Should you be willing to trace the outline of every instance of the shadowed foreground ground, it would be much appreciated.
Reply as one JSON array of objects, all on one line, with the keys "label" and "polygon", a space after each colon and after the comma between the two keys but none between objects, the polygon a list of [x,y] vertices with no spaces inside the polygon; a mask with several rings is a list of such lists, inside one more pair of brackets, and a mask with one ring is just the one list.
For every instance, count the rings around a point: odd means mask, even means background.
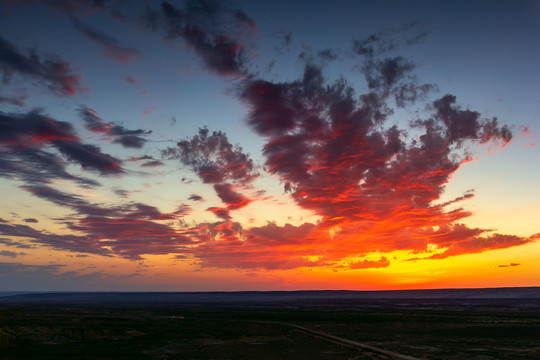
[{"label": "shadowed foreground ground", "polygon": [[[41,302],[11,302],[3,300],[0,304],[0,359],[392,359],[390,351],[407,357],[423,359],[535,359],[535,349],[540,347],[540,309],[535,306],[520,306],[518,301],[434,302],[386,301],[319,303],[225,304],[221,303],[191,304],[149,303],[85,304]],[[387,354],[345,343],[332,336],[385,350]]]}]

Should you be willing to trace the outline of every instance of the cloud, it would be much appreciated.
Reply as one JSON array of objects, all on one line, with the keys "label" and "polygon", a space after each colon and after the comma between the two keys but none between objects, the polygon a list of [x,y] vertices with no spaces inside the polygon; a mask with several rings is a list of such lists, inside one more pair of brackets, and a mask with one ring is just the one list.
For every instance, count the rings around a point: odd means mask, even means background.
[{"label": "cloud", "polygon": [[[447,228],[455,231],[457,227],[459,227],[464,230],[469,230],[469,234],[463,234],[463,230],[458,238],[454,237],[451,230],[448,232],[445,228],[441,233],[441,239],[433,243],[447,248],[444,252],[430,256],[431,259],[441,259],[460,254],[479,253],[489,250],[506,248],[526,244],[532,241],[532,238],[522,237],[514,235],[507,235],[496,233],[490,236],[476,236],[486,231],[487,230],[472,229],[465,229],[465,225],[454,225],[453,228]],[[474,236],[471,232],[477,233]]]},{"label": "cloud", "polygon": [[232,77],[241,77],[245,76],[246,58],[245,48],[237,34],[246,31],[252,31],[256,28],[254,21],[241,10],[228,8],[218,1],[206,0],[208,1],[187,1],[182,8],[178,8],[168,2],[163,2],[159,10],[149,8],[143,18],[143,22],[149,29],[164,31],[167,39],[173,39],[180,38],[200,57],[207,68],[221,76]]},{"label": "cloud", "polygon": [[225,208],[217,207],[210,207],[205,210],[212,212],[215,216],[224,220],[227,221],[231,220],[233,218],[230,216],[230,212],[229,209]]},{"label": "cloud", "polygon": [[515,263],[511,263],[509,264],[499,265],[499,267],[510,267],[519,266],[522,264]]},{"label": "cloud", "polygon": [[78,141],[79,139],[76,135],[72,126],[70,123],[55,120],[41,114],[37,111],[32,111],[25,114],[12,114],[0,113],[0,142],[6,145],[26,147],[52,141]]},{"label": "cloud", "polygon": [[207,209],[220,218],[226,220],[231,220],[230,210],[239,209],[249,204],[252,200],[241,194],[237,189],[247,186],[253,182],[259,175],[251,158],[237,145],[231,145],[225,133],[214,131],[211,135],[207,128],[200,128],[198,134],[190,138],[177,142],[177,147],[165,149],[161,154],[166,158],[180,160],[181,164],[188,167],[199,176],[203,183],[212,184],[219,198],[226,204],[226,208],[212,207]]},{"label": "cloud", "polygon": [[86,36],[87,38],[100,45],[105,49],[105,55],[121,63],[128,63],[141,54],[138,51],[130,48],[122,47],[117,40],[90,26],[81,22],[77,19],[72,17],[72,20],[76,29]]},{"label": "cloud", "polygon": [[117,143],[127,148],[142,148],[147,141],[143,136],[149,135],[153,131],[140,129],[134,130],[129,130],[119,125],[117,125],[111,122],[106,122],[98,116],[98,113],[92,109],[84,106],[79,109],[79,114],[85,123],[85,127],[90,131],[97,133],[101,133],[111,137],[113,143]]},{"label": "cloud", "polygon": [[237,145],[233,145],[229,142],[225,133],[213,131],[211,135],[207,128],[201,128],[198,134],[189,139],[178,141],[176,147],[167,149],[162,151],[162,155],[169,159],[178,159],[183,165],[188,167],[195,172],[204,183],[213,184],[217,184],[227,181],[242,184],[249,184],[259,175],[251,158]]},{"label": "cloud", "polygon": [[55,249],[76,251],[77,252],[92,253],[107,256],[111,255],[110,251],[94,241],[84,236],[54,234],[40,231],[26,225],[14,224],[0,224],[0,234],[13,237],[21,237],[33,244],[45,245]]},{"label": "cloud", "polygon": [[356,262],[350,263],[348,268],[352,270],[360,269],[375,268],[385,268],[389,266],[390,265],[390,261],[385,257],[381,257],[381,259],[376,261],[370,260],[363,260]]},{"label": "cloud", "polygon": [[28,223],[38,223],[39,221],[37,219],[33,218],[26,218],[22,220]]},{"label": "cloud", "polygon": [[0,104],[7,104],[19,106],[25,106],[26,104],[24,100],[26,99],[26,96],[8,97],[0,96]]},{"label": "cloud", "polygon": [[508,143],[512,138],[512,134],[507,125],[499,126],[497,118],[489,119],[480,119],[481,113],[469,110],[462,110],[456,103],[456,97],[448,94],[443,97],[435,101],[433,105],[436,110],[435,116],[445,124],[445,134],[448,141],[459,144],[463,141],[468,139],[480,141],[482,143],[495,139],[499,139],[504,143]]},{"label": "cloud", "polygon": [[512,267],[519,266],[522,264],[516,263],[511,263],[509,264],[500,265],[497,267],[501,268],[506,267]]},{"label": "cloud", "polygon": [[123,198],[129,198],[129,196],[131,193],[132,192],[125,190],[121,189],[117,189],[113,191],[115,192],[114,193],[119,196]]},{"label": "cloud", "polygon": [[200,201],[204,200],[202,196],[196,194],[192,194],[188,199],[194,201]]},{"label": "cloud", "polygon": [[244,207],[252,201],[234,190],[232,184],[214,184],[214,188],[219,198],[227,205],[227,209],[231,210],[238,209]]},{"label": "cloud", "polygon": [[0,262],[0,276],[8,276],[8,273],[13,272],[21,273],[25,274],[37,272],[38,273],[52,273],[50,272],[56,273],[66,266],[64,265],[55,264],[41,265],[27,265],[19,263],[12,263]]},{"label": "cloud", "polygon": [[76,182],[83,186],[97,186],[100,184],[93,180],[73,175],[67,172],[65,162],[61,157],[56,154],[51,152],[33,148],[16,149],[8,147],[6,149],[0,148],[0,177],[20,180],[26,183],[47,183],[59,179],[68,180]]},{"label": "cloud", "polygon": [[244,229],[238,222],[226,221],[211,224],[207,223],[188,229],[185,233],[195,239],[198,246],[186,250],[185,254],[189,255],[197,261],[200,266],[222,268],[253,269],[265,269],[269,270],[290,269],[298,267],[328,265],[323,261],[311,261],[305,257],[310,254],[304,248],[309,245],[309,239],[316,243],[317,236],[311,237],[315,224],[304,224],[298,227],[288,224],[282,227],[270,222],[266,226]]},{"label": "cloud", "polygon": [[27,113],[13,114],[0,113],[0,176],[5,178],[21,180],[26,183],[48,183],[57,179],[62,179],[74,181],[84,186],[96,186],[100,184],[94,180],[70,174],[65,168],[70,161],[80,165],[84,169],[94,170],[104,175],[116,175],[124,173],[119,159],[104,153],[96,146],[82,143],[70,123],[56,120],[37,111],[31,111]]},{"label": "cloud", "polygon": [[[452,95],[446,95],[430,103],[432,114],[425,120],[411,121],[410,128],[400,129],[388,120],[393,111],[391,100],[399,107],[414,103],[424,97],[406,95],[403,91],[419,94],[430,91],[432,87],[420,84],[411,73],[415,65],[401,57],[375,57],[376,52],[368,49],[362,55],[367,59],[363,68],[367,89],[366,93],[356,94],[355,89],[342,78],[332,83],[325,79],[322,67],[308,61],[302,74],[296,81],[274,82],[254,77],[244,81],[238,94],[249,108],[248,125],[266,141],[263,150],[266,170],[279,178],[298,205],[321,216],[320,231],[331,231],[333,238],[318,245],[327,262],[379,251],[401,250],[426,251],[428,244],[436,244],[447,251],[433,255],[431,259],[521,245],[533,239],[506,235],[484,236],[489,230],[467,228],[457,222],[471,214],[461,208],[447,211],[445,206],[474,196],[469,194],[441,205],[437,204],[450,177],[468,157],[466,149],[468,144],[490,142],[508,143],[512,137],[510,130],[495,119],[482,119],[478,112],[461,109]],[[436,238],[425,232],[426,227],[448,232]],[[407,134],[412,128],[420,135],[411,139]],[[375,37],[363,44],[374,44],[379,40]]]},{"label": "cloud", "polygon": [[132,76],[128,76],[127,78],[126,76],[126,82],[130,83],[131,84],[137,84],[138,81],[137,78],[136,78]]},{"label": "cloud", "polygon": [[[36,247],[34,246],[23,242],[15,241],[8,239],[4,238],[0,238],[0,244],[3,244],[7,246],[12,247],[23,249],[33,249]],[[8,223],[6,222],[0,222],[1,223]]]},{"label": "cloud", "polygon": [[157,167],[165,165],[162,162],[158,160],[152,160],[154,161],[149,161],[142,164],[140,165],[143,167]]},{"label": "cloud", "polygon": [[373,61],[375,60],[369,60],[364,66],[363,71],[367,81],[369,89],[380,88],[388,89],[392,87],[412,70],[416,67],[412,62],[407,60],[400,56],[397,56],[392,58],[385,58],[381,60]]},{"label": "cloud", "polygon": [[334,49],[325,49],[317,52],[317,56],[323,60],[326,61],[333,61],[338,59],[337,51]]},{"label": "cloud", "polygon": [[81,76],[73,73],[73,71],[68,63],[58,58],[49,58],[42,61],[37,54],[33,52],[29,55],[22,54],[13,44],[1,37],[0,38],[0,70],[2,71],[4,82],[8,83],[13,74],[18,74],[40,80],[47,85],[48,89],[54,93],[61,96],[72,96],[77,94],[80,90],[79,88]]},{"label": "cloud", "polygon": [[0,251],[0,256],[3,256],[10,257],[14,258],[18,256],[24,255],[27,253],[21,252],[16,252],[4,250],[2,251]]},{"label": "cloud", "polygon": [[89,144],[83,144],[77,141],[65,141],[55,140],[51,142],[66,158],[80,164],[83,169],[90,169],[99,171],[102,174],[119,174],[124,172],[121,166],[121,161],[113,156],[101,152],[99,147]]},{"label": "cloud", "polygon": [[91,203],[79,196],[63,192],[48,186],[22,186],[22,188],[35,196],[63,207],[69,208],[75,212],[60,222],[69,229],[84,234],[80,236],[54,234],[38,230],[25,225],[9,224],[1,224],[0,233],[6,236],[10,236],[26,238],[32,243],[46,246],[57,249],[83,253],[91,253],[106,256],[116,255],[131,259],[140,259],[143,254],[165,254],[182,252],[187,244],[191,243],[191,239],[185,236],[183,232],[164,222],[168,222],[180,219],[189,213],[190,209],[185,205],[179,206],[175,211],[168,213],[163,213],[156,207],[136,202],[131,202],[123,205],[97,204]]}]

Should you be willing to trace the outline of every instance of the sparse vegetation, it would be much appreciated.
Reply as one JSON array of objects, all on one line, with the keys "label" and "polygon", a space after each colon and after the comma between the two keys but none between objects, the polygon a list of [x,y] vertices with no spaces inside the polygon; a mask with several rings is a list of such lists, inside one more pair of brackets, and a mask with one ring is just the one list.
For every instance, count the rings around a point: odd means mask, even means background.
[{"label": "sparse vegetation", "polygon": [[337,307],[325,306],[267,306],[253,307],[209,305],[202,306],[161,304],[100,306],[94,305],[70,305],[2,304],[0,310],[0,358],[7,359],[355,359],[383,359],[389,357],[331,342],[287,325],[294,324],[422,359],[505,359],[534,358],[540,345],[540,315],[537,310],[509,309],[450,309],[357,306]]}]

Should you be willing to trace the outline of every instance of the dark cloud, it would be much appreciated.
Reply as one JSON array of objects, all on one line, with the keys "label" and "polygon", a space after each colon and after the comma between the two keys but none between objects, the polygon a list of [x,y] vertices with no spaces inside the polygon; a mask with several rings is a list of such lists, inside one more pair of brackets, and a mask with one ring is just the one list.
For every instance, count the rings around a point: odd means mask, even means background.
[{"label": "dark cloud", "polygon": [[111,58],[122,63],[127,63],[131,61],[136,57],[140,56],[140,53],[134,49],[123,47],[120,44],[117,40],[92,27],[87,24],[85,24],[75,18],[72,18],[75,28],[87,37],[87,38],[100,45],[105,49],[105,54]]},{"label": "dark cloud", "polygon": [[91,216],[104,216],[113,218],[122,217],[133,219],[162,220],[174,220],[183,216],[189,208],[183,206],[177,209],[177,211],[170,213],[162,213],[158,208],[141,203],[136,202],[132,202],[123,205],[117,206],[94,204],[89,202],[77,195],[66,193],[48,186],[40,185],[34,185],[30,186],[21,186],[21,188],[40,198],[54,203],[61,206],[70,208],[80,215]]},{"label": "dark cloud", "polygon": [[0,262],[0,275],[5,276],[12,272],[21,272],[26,273],[31,272],[44,273],[58,272],[67,265],[54,264],[42,265],[29,265],[18,263],[10,263]]},{"label": "dark cloud", "polygon": [[203,197],[199,195],[195,194],[193,194],[187,199],[194,201],[202,201],[203,199]]},{"label": "dark cloud", "polygon": [[152,160],[154,161],[149,161],[142,164],[140,165],[143,167],[157,167],[165,165],[162,162],[158,160]]},{"label": "dark cloud", "polygon": [[0,96],[0,104],[7,104],[19,106],[25,106],[26,104],[24,100],[26,99],[26,96],[8,97]]},{"label": "dark cloud", "polygon": [[217,217],[227,221],[231,220],[233,218],[230,216],[230,212],[229,209],[225,208],[217,207],[210,207],[205,210],[212,212]]},{"label": "dark cloud", "polygon": [[48,246],[56,249],[84,253],[91,253],[106,256],[117,255],[131,259],[140,259],[143,254],[157,254],[180,253],[191,240],[173,227],[161,222],[166,221],[179,220],[190,212],[189,206],[182,205],[170,213],[162,213],[157,207],[135,202],[116,206],[108,204],[93,204],[76,195],[66,193],[48,186],[22,186],[25,190],[38,197],[63,207],[69,208],[75,212],[61,222],[71,230],[84,233],[84,236],[58,235],[40,231],[23,225],[6,225],[0,228],[0,233],[6,236],[22,237],[28,239],[33,243]]},{"label": "dark cloud", "polygon": [[398,27],[392,27],[374,34],[353,41],[353,51],[355,54],[365,58],[372,58],[385,55],[396,50],[401,46],[408,46],[417,44],[423,41],[428,36],[430,32],[424,23],[418,22],[411,22]]},{"label": "dark cloud", "polygon": [[79,114],[85,123],[85,127],[89,130],[96,133],[101,133],[111,137],[113,143],[117,143],[128,148],[142,148],[147,140],[143,137],[152,133],[152,131],[139,129],[135,130],[129,130],[119,125],[110,122],[106,122],[98,116],[98,113],[94,110],[87,107],[83,107],[79,109]]},{"label": "dark cloud", "polygon": [[231,220],[230,211],[246,206],[252,201],[234,189],[248,185],[259,175],[249,155],[244,153],[241,147],[231,144],[225,134],[221,132],[215,132],[211,134],[207,128],[201,128],[199,133],[191,138],[177,142],[177,147],[162,151],[162,155],[169,159],[178,159],[183,165],[188,167],[197,174],[203,183],[212,184],[219,198],[226,204],[226,208],[212,207],[206,210],[213,212],[217,216],[225,220]]},{"label": "dark cloud", "polygon": [[[0,244],[6,245],[6,246],[18,248],[23,249],[32,249],[37,248],[34,246],[24,242],[15,241],[8,239],[4,238],[0,238]],[[4,224],[6,223],[5,221]]]},{"label": "dark cloud", "polygon": [[202,60],[208,69],[222,76],[242,77],[245,73],[246,61],[245,47],[238,34],[255,27],[254,21],[241,10],[228,8],[220,2],[211,0],[201,0],[197,1],[185,1],[183,8],[176,7],[168,2],[162,2],[160,9],[158,10],[148,8],[143,18],[144,25],[153,30],[164,31],[166,38],[171,39],[181,38]]},{"label": "dark cloud", "polygon": [[214,188],[219,198],[227,205],[227,209],[231,210],[238,209],[244,207],[249,204],[251,200],[247,198],[239,192],[235,191],[233,186],[230,184],[214,184]]},{"label": "dark cloud", "polygon": [[114,193],[119,196],[123,198],[129,198],[130,192],[126,190],[121,189],[117,189],[113,191],[115,192]]},{"label": "dark cloud", "polygon": [[155,158],[153,156],[149,155],[144,155],[137,157],[133,157],[129,158],[129,161],[135,161],[150,160],[155,160]]},{"label": "dark cloud", "polygon": [[282,55],[283,53],[290,52],[290,48],[292,41],[292,32],[290,31],[284,31],[282,30],[280,34],[278,36],[279,45],[275,46],[274,49],[277,53],[277,54]]},{"label": "dark cloud", "polygon": [[77,141],[67,141],[53,140],[52,143],[66,158],[80,164],[83,169],[97,170],[102,174],[120,174],[124,172],[121,166],[121,161],[113,156],[101,152],[99,147],[89,144],[83,144]]},{"label": "dark cloud", "polygon": [[131,84],[137,84],[138,81],[137,78],[136,78],[132,76],[128,76],[127,78],[126,76],[126,82],[130,83]]},{"label": "dark cloud", "polygon": [[92,253],[107,256],[111,256],[111,251],[105,248],[97,242],[85,236],[67,235],[59,235],[37,230],[31,227],[24,225],[12,224],[0,224],[0,234],[6,236],[23,238],[33,244],[45,245],[52,248],[62,250],[68,250],[87,253]]},{"label": "dark cloud", "polygon": [[63,96],[72,96],[78,93],[81,76],[73,73],[73,71],[68,63],[58,58],[49,58],[42,61],[37,54],[33,52],[29,55],[22,54],[13,44],[1,37],[0,38],[0,71],[2,71],[4,82],[7,83],[14,74],[19,74],[23,76],[28,76],[41,81],[47,85],[48,89],[57,94]]},{"label": "dark cloud", "polygon": [[416,67],[412,62],[407,60],[400,56],[388,58],[376,61],[371,60],[364,66],[363,70],[367,80],[369,89],[380,88],[388,89],[392,87],[412,70]]},{"label": "dark cloud", "polygon": [[[20,179],[27,183],[46,183],[56,179],[73,180],[84,186],[94,186],[99,185],[96,181],[72,175],[66,171],[67,160],[77,163],[86,169],[95,170],[102,174],[120,174],[124,172],[121,166],[121,161],[110,155],[102,153],[98,147],[81,143],[71,124],[53,119],[36,111],[20,114],[7,114],[0,112],[0,176],[13,179]],[[54,148],[58,153],[51,152]]]},{"label": "dark cloud", "polygon": [[243,153],[242,148],[237,145],[232,145],[228,140],[226,134],[219,131],[210,133],[207,128],[201,128],[199,133],[191,138],[177,142],[177,147],[164,150],[162,155],[170,159],[178,159],[183,165],[188,167],[195,172],[204,183],[215,184],[227,181],[242,184],[247,184],[251,182],[259,175],[256,170],[252,160],[248,154]]},{"label": "dark cloud", "polygon": [[[109,247],[114,254],[131,259],[141,259],[141,255],[149,254],[160,255],[183,252],[185,246],[191,243],[191,240],[173,227],[149,219],[139,218],[128,215],[114,218],[106,217],[89,216],[75,221],[71,221],[65,222],[69,229],[87,233],[94,243],[104,250]],[[73,251],[90,252],[73,249],[69,249]]]},{"label": "dark cloud", "polygon": [[21,255],[25,255],[25,253],[23,252],[16,252],[4,250],[2,251],[0,251],[0,256],[3,256],[10,257],[14,258]]},{"label": "dark cloud", "polygon": [[334,49],[325,49],[317,52],[318,57],[325,61],[333,61],[338,59],[338,55],[336,50]]},{"label": "dark cloud", "polygon": [[28,223],[38,223],[39,221],[37,219],[33,218],[26,218],[22,220]]},{"label": "dark cloud", "polygon": [[61,141],[77,141],[79,140],[74,131],[73,126],[69,123],[55,120],[39,113],[38,111],[32,111],[25,114],[8,114],[0,112],[0,143],[6,145],[26,147],[26,146],[39,145],[44,142],[48,142],[56,140]]},{"label": "dark cloud", "polygon": [[5,149],[0,148],[0,177],[20,180],[26,183],[49,183],[54,180],[59,179],[74,181],[85,187],[92,186],[98,186],[99,183],[91,179],[75,176],[67,172],[65,161],[58,155],[50,152],[33,148],[18,149],[9,147]]},{"label": "dark cloud", "polygon": [[[476,140],[483,142],[487,142],[495,138],[499,138],[502,142],[507,143],[512,139],[512,133],[506,125],[500,126],[496,118],[490,119],[481,119],[481,115],[478,111],[462,110],[456,103],[456,97],[448,94],[433,103],[433,106],[436,111],[435,115],[445,126],[445,134],[447,139],[451,142],[455,142],[459,143],[467,139]],[[423,123],[427,126],[431,126],[431,124]]]}]

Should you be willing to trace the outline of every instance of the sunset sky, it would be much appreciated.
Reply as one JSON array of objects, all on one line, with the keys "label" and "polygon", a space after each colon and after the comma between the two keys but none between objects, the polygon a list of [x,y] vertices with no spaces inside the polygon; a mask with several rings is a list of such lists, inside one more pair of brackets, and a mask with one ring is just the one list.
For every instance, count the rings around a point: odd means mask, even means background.
[{"label": "sunset sky", "polygon": [[182,291],[340,289],[362,290],[475,287],[540,286],[540,120],[539,116],[540,90],[540,1],[215,1],[0,0],[0,291],[49,290]]}]

